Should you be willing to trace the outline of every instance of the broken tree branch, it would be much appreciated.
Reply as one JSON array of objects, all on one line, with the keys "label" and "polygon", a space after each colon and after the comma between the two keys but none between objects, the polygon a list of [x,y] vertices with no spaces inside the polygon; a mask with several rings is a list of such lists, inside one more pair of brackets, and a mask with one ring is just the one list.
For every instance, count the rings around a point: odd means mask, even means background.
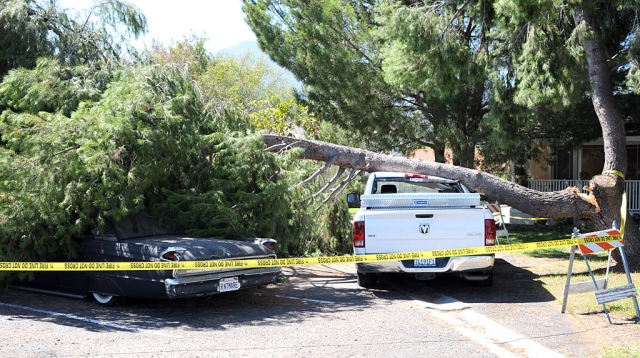
[{"label": "broken tree branch", "polygon": [[343,191],[350,182],[354,180],[356,176],[360,173],[360,170],[358,170],[354,168],[348,176],[342,182],[338,187],[333,190],[329,197],[325,199],[322,203],[323,204],[324,204],[332,200],[337,195]]},{"label": "broken tree branch", "polygon": [[535,216],[552,218],[577,217],[584,219],[591,219],[597,212],[593,203],[573,194],[571,190],[565,190],[553,192],[539,192],[502,179],[485,172],[451,165],[372,152],[367,150],[318,141],[298,139],[275,135],[263,135],[262,137],[267,147],[278,145],[303,149],[300,158],[327,162],[333,159],[333,165],[368,172],[381,171],[400,172],[433,175],[455,180],[459,180],[470,189],[488,196],[493,199]]},{"label": "broken tree branch", "polygon": [[299,184],[300,185],[306,185],[310,183],[311,182],[332,165],[335,159],[331,158],[333,159],[331,159],[325,163],[326,164],[311,175],[311,176]]},{"label": "broken tree branch", "polygon": [[345,171],[346,169],[342,167],[340,167],[338,171],[329,181],[329,182],[316,193],[312,196],[313,199],[324,192],[336,182],[342,175]]}]

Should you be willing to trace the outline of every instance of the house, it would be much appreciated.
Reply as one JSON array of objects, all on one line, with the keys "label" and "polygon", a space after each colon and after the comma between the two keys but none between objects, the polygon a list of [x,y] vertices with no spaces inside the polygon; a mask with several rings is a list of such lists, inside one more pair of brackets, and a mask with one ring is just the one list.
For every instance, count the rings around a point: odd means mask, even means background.
[{"label": "house", "polygon": [[[434,150],[430,148],[425,149],[418,149],[414,150],[409,154],[408,158],[412,158],[419,159],[427,161],[435,162],[436,158]],[[453,153],[452,149],[446,147],[444,154],[445,164],[453,164],[454,160]],[[478,146],[475,151],[476,160],[481,157],[480,152]],[[476,165],[476,170],[481,170],[480,166]]]},{"label": "house", "polygon": [[[545,192],[558,191],[574,186],[578,188],[582,188],[589,185],[589,181],[593,176],[601,173],[604,166],[604,147],[602,138],[581,144],[583,145],[573,149],[556,149],[553,153],[551,147],[545,146],[539,148],[542,153],[542,158],[538,159],[531,158],[529,172],[531,178],[528,182],[528,187],[532,189]],[[625,181],[629,207],[628,209],[631,214],[640,213],[640,126],[636,132],[627,128],[627,145],[628,167]],[[435,155],[432,149],[419,149],[412,152],[408,157],[431,161],[435,161]],[[452,151],[448,148],[445,152],[446,163],[452,164]],[[546,159],[552,154],[555,159],[549,163]],[[477,170],[483,170],[477,166]]]},{"label": "house", "polygon": [[[602,138],[593,141],[587,142],[576,148],[555,150],[553,162],[547,163],[546,159],[538,160],[532,159],[530,163],[530,174],[531,178],[528,182],[529,188],[541,191],[558,191],[570,186],[581,188],[589,185],[589,181],[593,176],[601,173],[604,166],[604,147]],[[640,213],[640,133],[628,129],[626,142],[628,161],[628,167],[625,181],[630,213]],[[548,148],[543,148],[543,153],[546,152],[546,158],[552,151]]]}]

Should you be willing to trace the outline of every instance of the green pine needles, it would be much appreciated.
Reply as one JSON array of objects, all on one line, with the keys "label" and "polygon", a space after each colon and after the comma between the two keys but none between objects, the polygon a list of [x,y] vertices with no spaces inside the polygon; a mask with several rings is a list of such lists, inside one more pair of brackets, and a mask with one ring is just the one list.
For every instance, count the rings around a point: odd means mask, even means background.
[{"label": "green pine needles", "polygon": [[[296,160],[295,152],[277,156],[266,151],[259,135],[246,135],[250,121],[238,122],[239,115],[215,115],[207,110],[188,71],[169,65],[141,65],[119,69],[96,101],[83,101],[68,117],[63,112],[24,111],[20,106],[6,102],[7,109],[0,118],[0,243],[2,260],[35,261],[64,256],[73,257],[78,250],[71,238],[102,226],[109,220],[116,220],[129,213],[145,210],[161,219],[171,217],[191,235],[235,239],[254,237],[274,237],[277,241],[280,255],[302,254],[307,250],[345,248],[348,236],[349,221],[344,207],[341,221],[335,221],[340,211],[319,208],[319,203],[308,201],[315,186],[301,188],[296,185],[317,168],[315,164]],[[323,233],[320,223],[330,215],[334,218],[331,225],[341,224],[342,228]],[[233,126],[244,128],[244,132],[229,132],[229,121],[237,121]],[[0,89],[0,96],[16,88],[6,83]],[[329,236],[336,231],[341,237]]]}]

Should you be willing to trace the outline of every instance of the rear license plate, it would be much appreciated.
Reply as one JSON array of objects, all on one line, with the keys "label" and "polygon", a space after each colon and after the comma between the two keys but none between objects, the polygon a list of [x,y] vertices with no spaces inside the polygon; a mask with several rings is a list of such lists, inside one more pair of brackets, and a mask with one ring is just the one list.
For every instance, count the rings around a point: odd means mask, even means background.
[{"label": "rear license plate", "polygon": [[225,292],[239,290],[240,286],[240,281],[239,283],[238,277],[232,277],[228,278],[222,278],[219,282],[218,292]]},{"label": "rear license plate", "polygon": [[434,258],[424,258],[422,259],[414,259],[414,267],[435,267],[436,265],[436,259]]}]

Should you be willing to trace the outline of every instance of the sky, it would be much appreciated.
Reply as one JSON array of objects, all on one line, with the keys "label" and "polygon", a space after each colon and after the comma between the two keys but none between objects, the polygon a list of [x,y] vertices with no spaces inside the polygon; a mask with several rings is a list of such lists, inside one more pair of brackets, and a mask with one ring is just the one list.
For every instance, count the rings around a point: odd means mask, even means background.
[{"label": "sky", "polygon": [[[124,0],[138,7],[147,18],[148,32],[138,43],[140,47],[150,44],[152,39],[156,39],[165,45],[178,41],[191,34],[208,38],[205,46],[207,50],[214,52],[231,47],[242,42],[256,40],[255,36],[245,21],[245,16],[241,9],[241,0]],[[59,0],[60,5],[64,8],[73,9],[87,9],[93,4],[94,0]]]}]

